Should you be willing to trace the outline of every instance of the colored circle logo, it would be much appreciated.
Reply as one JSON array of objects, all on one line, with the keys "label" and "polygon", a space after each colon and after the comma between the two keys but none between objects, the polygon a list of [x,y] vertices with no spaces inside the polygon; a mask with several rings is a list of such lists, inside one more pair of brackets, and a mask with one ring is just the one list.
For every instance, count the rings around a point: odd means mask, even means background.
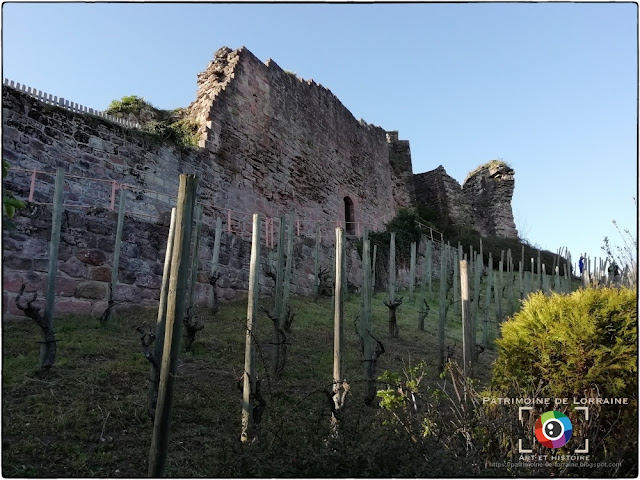
[{"label": "colored circle logo", "polygon": [[550,448],[558,448],[563,446],[568,442],[572,435],[572,425],[568,417],[563,413],[556,411],[549,411],[542,414],[537,420],[535,426],[535,434],[538,441],[544,446]]}]

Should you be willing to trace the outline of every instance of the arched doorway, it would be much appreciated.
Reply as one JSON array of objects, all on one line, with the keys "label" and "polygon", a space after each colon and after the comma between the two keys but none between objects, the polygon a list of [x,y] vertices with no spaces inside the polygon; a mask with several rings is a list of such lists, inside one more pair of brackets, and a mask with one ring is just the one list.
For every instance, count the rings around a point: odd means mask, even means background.
[{"label": "arched doorway", "polygon": [[348,196],[344,198],[345,224],[345,230],[347,235],[355,235],[355,222],[354,205],[352,200]]}]

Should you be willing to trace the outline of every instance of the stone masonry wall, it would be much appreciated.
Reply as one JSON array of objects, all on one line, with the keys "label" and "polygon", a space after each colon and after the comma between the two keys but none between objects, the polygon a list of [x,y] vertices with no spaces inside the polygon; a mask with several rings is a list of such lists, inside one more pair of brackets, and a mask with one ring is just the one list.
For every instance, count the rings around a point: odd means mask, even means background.
[{"label": "stone masonry wall", "polygon": [[505,238],[518,238],[518,233],[515,224],[511,204],[514,188],[514,170],[506,165],[491,163],[479,169],[467,178],[463,186],[463,191],[466,202],[471,206],[473,222],[476,230],[484,236],[495,236]]},{"label": "stone masonry wall", "polygon": [[397,131],[391,131],[386,134],[388,145],[389,143],[389,161],[393,170],[394,187],[393,194],[396,205],[408,206],[407,200],[410,200],[411,205],[414,205],[416,200],[415,187],[412,171],[412,165],[409,141],[403,140],[399,140]]},{"label": "stone masonry wall", "polygon": [[[305,81],[285,72],[272,61],[263,64],[245,48],[233,51],[225,48],[218,51],[206,71],[199,75],[199,94],[189,109],[191,115],[203,124],[201,149],[186,149],[160,143],[156,137],[97,118],[46,105],[11,88],[3,87],[3,157],[14,167],[52,172],[54,166],[64,167],[66,174],[105,179],[103,183],[80,180],[69,187],[68,203],[95,204],[96,200],[108,203],[111,189],[110,180],[133,185],[130,195],[137,200],[136,211],[154,217],[169,209],[176,193],[179,173],[196,173],[199,178],[199,201],[203,202],[205,218],[225,214],[228,208],[248,214],[258,212],[271,216],[293,211],[301,220],[301,235],[314,236],[317,222],[331,228],[345,217],[345,196],[353,201],[355,222],[381,225],[380,218],[391,218],[399,208],[412,205],[411,159],[407,141],[388,140],[385,130],[357,120],[329,90],[311,81]],[[48,201],[54,178],[39,175],[35,201]],[[28,175],[12,175],[7,186],[24,197],[28,191]],[[234,229],[250,233],[250,220],[248,216],[244,221],[234,218]],[[390,161],[391,152],[402,161]]]},{"label": "stone masonry wall", "polygon": [[[456,222],[470,222],[472,205],[487,201],[496,206],[491,215],[501,219],[494,231],[508,235],[510,204],[508,175],[493,176],[485,198],[471,193],[465,199],[461,186],[441,168],[413,176],[409,142],[398,138],[398,134],[357,120],[327,88],[284,71],[272,60],[263,63],[247,50],[221,48],[198,79],[198,95],[187,111],[201,124],[200,148],[181,148],[162,141],[158,137],[95,117],[48,105],[5,85],[3,89],[3,158],[14,168],[3,184],[19,198],[28,198],[31,180],[29,170],[52,172],[36,176],[34,202],[51,202],[56,166],[65,169],[65,204],[86,206],[67,208],[63,225],[58,276],[58,313],[100,313],[105,309],[115,238],[115,212],[103,210],[111,205],[113,181],[125,185],[127,215],[116,298],[128,305],[157,303],[168,226],[166,220],[177,195],[179,174],[192,172],[199,177],[197,197],[205,210],[197,302],[206,302],[211,292],[206,276],[211,258],[214,218],[221,215],[225,221],[220,263],[224,275],[219,282],[221,300],[230,299],[247,290],[250,214],[256,212],[273,217],[292,211],[302,223],[296,239],[292,294],[310,294],[313,286],[313,253],[316,226],[323,228],[322,266],[331,268],[334,224],[345,221],[345,196],[353,202],[354,222],[380,227],[400,209],[425,200],[442,209]],[[45,287],[51,212],[49,206],[31,204],[14,218],[15,228],[3,230],[4,314],[19,314],[12,300],[24,280],[30,289]],[[353,244],[348,249],[349,282],[357,288],[361,281],[360,259]],[[275,261],[275,252],[262,242],[262,264]],[[264,275],[261,285],[264,294],[270,292],[270,279]],[[227,209],[233,209],[231,223],[227,225]],[[225,233],[229,225],[235,234]],[[379,276],[381,288],[386,280]]]},{"label": "stone masonry wall", "polygon": [[[216,52],[215,59],[199,77],[199,92],[196,100],[189,108],[193,116],[206,122],[207,128],[201,141],[211,160],[233,175],[231,184],[240,187],[219,189],[213,200],[218,203],[232,202],[245,211],[261,211],[274,216],[290,210],[296,211],[303,219],[334,222],[345,218],[345,197],[349,197],[354,204],[355,222],[372,224],[380,217],[393,215],[400,207],[413,204],[410,192],[411,162],[408,156],[397,169],[392,168],[386,131],[357,120],[329,90],[312,81],[305,81],[283,70],[272,60],[263,63],[244,48],[233,51],[224,47]],[[304,234],[312,235],[316,226],[311,222],[303,224]]]},{"label": "stone masonry wall", "polygon": [[[101,315],[107,305],[109,284],[111,276],[117,213],[98,208],[89,210],[85,213],[66,212],[63,219],[56,286],[56,315],[79,314]],[[18,212],[13,221],[13,228],[3,230],[3,319],[22,315],[15,305],[14,300],[24,282],[27,293],[40,289],[36,305],[43,307],[43,297],[46,290],[48,263],[48,242],[51,231],[51,207],[28,204],[27,208]],[[127,216],[124,223],[118,280],[114,295],[115,300],[123,303],[123,308],[139,305],[156,306],[159,298],[168,229],[168,215],[163,215],[160,221],[152,223]],[[219,300],[224,302],[244,294],[248,289],[249,264],[251,244],[237,235],[222,233],[218,272],[223,274],[218,283]],[[291,290],[292,294],[311,295],[313,291],[313,276],[315,240],[296,236],[294,243],[294,256]],[[204,306],[212,300],[212,288],[208,283],[214,240],[214,230],[207,225],[203,225],[196,290],[196,302]],[[263,243],[261,247],[259,284],[261,295],[272,295],[273,280],[264,273],[267,269],[275,270],[276,250],[268,248]],[[348,281],[356,288],[362,283],[361,261],[354,244],[347,242]],[[320,250],[320,267],[331,269],[334,257],[333,248],[323,244]]]},{"label": "stone masonry wall", "polygon": [[470,207],[463,195],[462,188],[456,180],[447,174],[443,166],[442,165],[431,171],[419,174],[413,175],[417,203],[435,207],[446,220],[455,225],[462,226],[471,226],[472,219]]},{"label": "stone masonry wall", "polygon": [[[201,179],[199,193],[206,194],[206,183],[213,175],[203,167],[206,157],[205,153],[164,145],[148,135],[93,116],[76,114],[60,108],[44,104],[13,89],[4,87],[3,92],[3,131],[2,154],[12,167],[33,170],[55,172],[55,167],[63,167],[66,175],[98,178],[106,181],[93,181],[82,178],[66,178],[64,203],[103,206],[109,206],[111,191],[111,180],[132,185],[127,192],[127,210],[156,217],[170,209],[176,203],[170,198],[177,195],[179,173],[196,173]],[[30,175],[20,172],[10,172],[4,185],[19,197],[28,198]],[[53,175],[40,175],[36,176],[35,202],[51,202],[54,180]],[[217,168],[214,173],[224,178],[224,172]],[[143,189],[152,190],[158,194],[146,195]]]},{"label": "stone masonry wall", "polygon": [[[249,252],[247,237],[251,227],[250,213],[257,212],[271,216],[294,211],[302,222],[296,244],[301,256],[294,271],[293,293],[310,293],[309,260],[318,221],[323,228],[323,240],[332,245],[335,222],[345,220],[345,196],[353,200],[355,221],[373,224],[383,217],[390,218],[402,206],[410,206],[413,200],[406,180],[411,178],[411,162],[408,142],[388,138],[385,130],[356,120],[330,91],[312,81],[306,82],[281,70],[272,60],[264,64],[245,49],[222,49],[199,79],[198,99],[189,107],[192,114],[203,123],[201,148],[189,149],[166,144],[157,137],[98,118],[47,105],[10,87],[3,88],[3,157],[13,168],[51,172],[61,166],[65,172],[65,204],[110,207],[113,181],[126,185],[126,211],[144,216],[127,217],[121,268],[122,283],[116,297],[130,303],[154,303],[166,233],[155,222],[166,215],[175,203],[180,173],[195,173],[198,177],[198,201],[204,206],[205,232],[219,214],[226,220],[227,209],[233,209],[231,228],[243,237],[225,234],[222,241],[240,252]],[[59,293],[63,298],[61,310],[91,312],[103,309],[115,231],[113,214],[87,215],[68,207],[61,256]],[[23,280],[40,283],[45,276],[50,215],[45,207],[31,205],[29,211],[20,212],[16,220],[17,230],[2,232],[5,239],[3,277],[6,283],[5,299],[15,293]],[[230,252],[229,270],[220,281],[223,300],[246,288],[247,265],[241,267]],[[30,172],[11,171],[3,186],[22,199],[29,197]],[[53,194],[54,174],[37,174],[34,202],[50,202]],[[352,249],[354,284],[359,284],[357,253]],[[5,312],[17,313],[12,302],[5,303]],[[390,148],[394,148],[397,161],[390,163]],[[153,238],[156,245],[145,244],[147,238]],[[92,252],[88,258],[82,256],[85,250]]]},{"label": "stone masonry wall", "polygon": [[428,172],[413,175],[416,203],[437,208],[445,220],[456,226],[471,227],[485,237],[494,236],[505,238],[517,238],[518,234],[515,225],[511,204],[514,188],[514,170],[501,162],[490,162],[484,166],[478,168],[469,175],[462,186],[454,179],[447,174],[443,166]]},{"label": "stone masonry wall", "polygon": [[[108,293],[111,276],[117,213],[96,207],[83,213],[66,212],[63,217],[56,283],[55,315],[78,314],[99,317],[107,307]],[[29,299],[34,291],[39,290],[35,305],[43,308],[47,282],[48,262],[48,243],[51,231],[51,207],[30,204],[16,214],[12,228],[3,230],[3,287],[2,318],[7,319],[23,316],[13,302],[23,283]],[[116,308],[124,310],[133,306],[156,307],[159,298],[168,230],[169,215],[162,215],[158,222],[152,223],[125,216],[120,259],[118,280],[113,299],[123,304]],[[222,274],[217,286],[220,303],[244,296],[248,288],[249,265],[251,241],[222,232],[218,272]],[[307,237],[295,237],[291,294],[310,296],[313,291],[313,276],[315,240]],[[195,301],[202,306],[211,304],[212,288],[208,282],[214,243],[214,230],[207,225],[203,225],[200,249]],[[272,295],[274,282],[265,272],[274,271],[277,258],[276,251],[261,244],[259,288],[261,295]],[[355,242],[347,238],[347,279],[351,289],[358,290],[362,283],[362,266]],[[332,245],[322,244],[320,250],[320,267],[331,271],[334,263],[334,249]],[[409,265],[398,261],[397,288],[409,288]],[[426,241],[419,244],[416,274],[416,292],[423,274]],[[386,265],[378,266],[376,291],[386,291],[388,278]],[[439,275],[440,244],[433,244],[433,278],[438,279]]]}]

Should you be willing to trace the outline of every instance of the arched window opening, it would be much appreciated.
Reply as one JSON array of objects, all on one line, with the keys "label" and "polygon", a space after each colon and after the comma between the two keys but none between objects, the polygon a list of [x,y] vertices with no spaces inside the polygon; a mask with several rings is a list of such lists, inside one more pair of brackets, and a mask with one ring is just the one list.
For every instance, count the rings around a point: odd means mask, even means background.
[{"label": "arched window opening", "polygon": [[345,230],[347,235],[355,235],[355,224],[354,205],[352,200],[348,196],[344,198],[345,214]]}]

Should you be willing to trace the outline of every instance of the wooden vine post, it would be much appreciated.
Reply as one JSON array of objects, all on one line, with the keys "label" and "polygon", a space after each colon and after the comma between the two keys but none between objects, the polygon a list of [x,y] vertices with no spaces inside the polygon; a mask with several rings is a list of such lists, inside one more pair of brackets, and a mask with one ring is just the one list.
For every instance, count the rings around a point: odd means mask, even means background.
[{"label": "wooden vine post", "polygon": [[271,372],[272,376],[277,377],[280,366],[280,344],[281,340],[280,323],[282,316],[282,312],[285,307],[284,302],[283,288],[285,268],[285,232],[286,224],[285,217],[281,216],[279,225],[277,253],[273,310],[273,324],[274,328],[272,344],[272,352],[271,361],[272,359]]},{"label": "wooden vine post", "polygon": [[525,297],[524,285],[524,281],[523,274],[524,276],[523,267],[523,262],[521,259],[519,262],[519,267],[518,271],[519,275],[519,297],[522,301]]},{"label": "wooden vine post", "polygon": [[433,244],[431,240],[427,240],[426,255],[426,267],[428,272],[426,276],[428,283],[428,290],[429,296],[431,296],[432,290],[432,282],[433,260]]},{"label": "wooden vine post", "polygon": [[101,317],[101,323],[107,323],[110,319],[113,312],[115,289],[118,282],[119,259],[120,257],[121,243],[125,213],[126,194],[126,190],[120,189],[119,204],[114,251],[111,277],[111,281],[109,287],[109,296],[108,305],[105,311]]},{"label": "wooden vine post", "polygon": [[425,319],[429,311],[428,299],[426,294],[428,279],[430,275],[431,268],[430,263],[431,248],[430,241],[427,240],[427,250],[425,256],[425,262],[423,268],[423,274],[422,278],[418,314],[418,329],[423,332],[425,328]]},{"label": "wooden vine post", "polygon": [[496,307],[496,327],[502,322],[503,316],[502,301],[503,265],[503,260],[500,260],[499,263],[498,275],[496,275],[495,282],[494,291]]},{"label": "wooden vine post", "polygon": [[388,302],[384,302],[389,310],[389,333],[390,337],[394,338],[398,337],[399,329],[397,323],[396,309],[402,302],[402,298],[396,298],[396,281],[395,246],[395,232],[391,232],[389,262],[389,298]]},{"label": "wooden vine post", "polygon": [[[452,258],[453,266],[453,301],[454,309],[459,308],[460,296],[460,289],[459,266],[459,262],[463,258],[457,254],[459,253],[454,253]],[[458,251],[462,249],[460,248]]]},{"label": "wooden vine post", "polygon": [[314,301],[317,303],[319,296],[320,281],[319,274],[319,261],[320,239],[320,229],[318,225],[316,228],[316,240],[314,260]]},{"label": "wooden vine post", "polygon": [[473,272],[475,268],[475,261],[474,250],[473,245],[469,244],[469,255],[467,259],[468,260],[469,270],[469,278]]},{"label": "wooden vine post", "polygon": [[364,398],[365,404],[370,405],[376,395],[375,371],[376,353],[381,355],[382,351],[374,351],[373,337],[372,332],[373,327],[372,318],[372,279],[370,257],[371,252],[368,228],[365,228],[363,238],[363,281],[361,299],[361,317],[359,333],[362,342],[363,352],[363,360],[365,384]]},{"label": "wooden vine post", "polygon": [[491,299],[492,279],[494,273],[492,267],[492,256],[489,252],[489,267],[487,270],[487,287],[485,299],[485,318],[483,324],[483,338],[482,343],[485,347],[488,347],[489,337],[489,330],[490,316],[489,312],[491,303]]},{"label": "wooden vine post", "polygon": [[514,282],[514,278],[513,274],[514,270],[513,265],[513,260],[511,255],[511,251],[509,248],[507,251],[507,286],[508,308],[508,316],[512,315],[515,311],[514,292],[513,286]]},{"label": "wooden vine post", "polygon": [[56,172],[53,203],[52,224],[49,251],[47,286],[44,311],[40,326],[42,331],[39,355],[39,372],[41,376],[46,376],[55,362],[57,350],[57,345],[53,325],[55,302],[55,292],[59,250],[61,225],[62,221],[64,189],[64,168],[57,168]]},{"label": "wooden vine post", "polygon": [[203,215],[203,209],[202,205],[195,205],[195,228],[192,253],[191,258],[191,280],[189,284],[189,307],[193,309],[194,303],[199,263],[200,236],[202,231]]},{"label": "wooden vine post", "polygon": [[475,347],[475,343],[472,337],[472,322],[470,306],[469,281],[468,274],[468,264],[467,260],[460,260],[459,264],[461,288],[461,304],[462,326],[463,348],[463,371],[465,377],[472,377],[474,355]]},{"label": "wooden vine post", "polygon": [[535,270],[535,260],[532,256],[531,259],[531,269],[530,286],[529,293],[532,293],[538,291],[536,278],[534,274]]},{"label": "wooden vine post", "polygon": [[409,290],[410,302],[414,304],[415,298],[415,286],[416,264],[416,256],[417,252],[416,246],[416,242],[412,242],[411,245],[410,269],[409,278]]},{"label": "wooden vine post", "polygon": [[376,271],[377,253],[377,245],[373,245],[373,258],[371,268],[371,287],[372,297],[375,293]]},{"label": "wooden vine post", "polygon": [[543,290],[544,294],[548,296],[550,293],[549,282],[549,278],[547,274],[546,273],[546,265],[542,263],[542,276],[543,282],[542,280]]},{"label": "wooden vine post", "polygon": [[256,392],[256,386],[257,382],[255,368],[255,344],[254,333],[256,329],[256,324],[258,309],[259,286],[258,281],[258,264],[260,245],[260,219],[259,214],[253,214],[252,246],[250,262],[248,302],[245,353],[245,359],[243,381],[242,421],[241,440],[244,443],[253,438],[254,432],[254,420],[253,415],[254,399]]},{"label": "wooden vine post", "polygon": [[150,452],[148,477],[165,477],[169,442],[170,426],[178,356],[180,345],[182,326],[180,320],[185,317],[186,307],[190,244],[197,182],[197,176],[182,174],[180,180],[177,203],[174,245],[172,254],[171,269],[167,302],[165,336],[163,348],[157,404]]},{"label": "wooden vine post", "polygon": [[395,232],[391,232],[390,242],[389,265],[389,302],[395,302],[396,286],[396,279],[395,256]]},{"label": "wooden vine post", "polygon": [[289,222],[287,234],[287,246],[283,291],[283,306],[280,312],[279,325],[281,329],[284,324],[289,304],[290,287],[293,262],[293,243],[295,219],[293,214],[289,214]]},{"label": "wooden vine post", "polygon": [[[222,218],[217,216],[216,222],[215,235],[213,253],[212,262],[210,272],[210,278],[215,280],[219,265],[219,260],[221,240],[222,230]],[[212,309],[217,309],[217,304],[216,286],[214,283],[212,286],[212,292],[210,297],[209,306]]]},{"label": "wooden vine post", "polygon": [[536,290],[542,290],[543,287],[542,282],[541,258],[541,254],[540,250],[538,250],[537,261],[537,272],[538,276],[537,281],[537,286]]},{"label": "wooden vine post", "polygon": [[560,248],[553,257],[552,260],[552,264],[550,274],[554,274],[553,273],[557,264],[559,255],[561,251],[561,248]]},{"label": "wooden vine post", "polygon": [[187,310],[183,320],[185,327],[187,336],[185,342],[185,350],[190,352],[192,344],[195,340],[196,333],[205,327],[197,321],[195,317],[195,293],[197,282],[197,277],[199,262],[200,239],[202,226],[203,210],[202,205],[196,205],[195,210],[195,228],[192,253],[191,258],[191,276],[188,288],[188,293],[187,297],[189,302]]},{"label": "wooden vine post", "polygon": [[162,358],[165,335],[167,301],[173,251],[176,216],[176,208],[174,207],[171,212],[171,216],[165,256],[158,311],[155,335],[154,352],[154,359],[151,363],[149,382],[149,415],[153,420],[155,417],[156,406],[160,377],[160,362]]},{"label": "wooden vine post", "polygon": [[440,272],[440,287],[439,310],[438,340],[439,350],[440,369],[443,370],[445,365],[445,328],[447,313],[446,295],[447,293],[447,264],[448,254],[447,249],[443,244],[441,247]]},{"label": "wooden vine post", "polygon": [[474,286],[473,291],[472,314],[472,338],[474,345],[477,340],[478,319],[479,313],[479,305],[481,282],[481,276],[483,268],[483,260],[481,256],[477,255],[476,257],[474,273]]},{"label": "wooden vine post", "polygon": [[[334,410],[332,414],[332,423],[335,427],[337,420],[335,414],[342,408],[346,392],[346,381],[343,374],[343,359],[344,321],[344,298],[342,284],[344,278],[343,271],[343,256],[345,252],[344,245],[344,230],[340,227],[336,227],[335,259],[336,275],[334,298],[335,303],[334,308],[334,340],[333,387],[333,392]],[[366,275],[367,269],[363,262],[363,270]],[[363,294],[367,291],[363,288]]]}]

